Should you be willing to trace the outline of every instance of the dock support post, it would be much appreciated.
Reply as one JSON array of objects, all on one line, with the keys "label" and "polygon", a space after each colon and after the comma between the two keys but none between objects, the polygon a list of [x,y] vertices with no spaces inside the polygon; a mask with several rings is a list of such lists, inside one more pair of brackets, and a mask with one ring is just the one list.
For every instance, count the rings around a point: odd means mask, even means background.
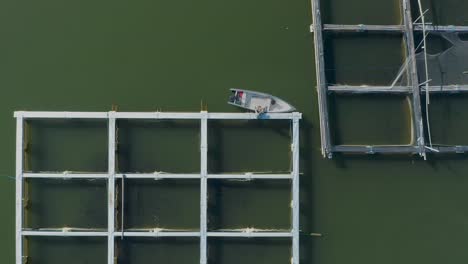
[{"label": "dock support post", "polygon": [[421,102],[419,82],[415,53],[414,35],[413,20],[412,22],[411,7],[409,0],[402,0],[402,11],[404,19],[404,31],[405,41],[407,53],[407,59],[410,60],[409,69],[409,78],[412,89],[412,102],[413,120],[416,138],[415,144],[419,147],[419,155],[425,159],[426,159],[426,155],[425,140],[423,122],[422,114],[421,109]]},{"label": "dock support post", "polygon": [[24,122],[22,113],[18,113],[16,117],[16,209],[16,264],[23,264],[23,239],[22,235],[23,215],[23,173],[24,151],[24,147],[23,143],[24,137]]},{"label": "dock support post", "polygon": [[116,120],[114,115],[114,111],[109,112],[108,127],[108,253],[107,264],[114,264],[114,259],[115,241],[114,237],[115,223],[115,158],[116,130]]},{"label": "dock support post", "polygon": [[300,171],[299,164],[299,118],[298,113],[295,113],[292,120],[293,126],[292,145],[291,147],[293,163],[292,168],[293,179],[292,180],[292,233],[293,237],[292,246],[292,264],[299,264],[300,260],[299,243],[299,206],[299,198],[300,200],[299,191],[299,169]]},{"label": "dock support post", "polygon": [[201,180],[200,184],[201,188],[200,193],[200,264],[207,264],[207,176],[208,172],[207,167],[207,153],[208,149],[207,142],[207,132],[208,128],[207,124],[208,120],[208,113],[205,111],[201,111],[201,115],[200,144],[200,180]]},{"label": "dock support post", "polygon": [[327,84],[325,70],[325,64],[323,43],[321,13],[319,0],[312,0],[313,27],[314,35],[315,58],[318,100],[320,120],[321,149],[323,157],[333,158],[332,157],[331,138],[328,113],[328,97]]}]

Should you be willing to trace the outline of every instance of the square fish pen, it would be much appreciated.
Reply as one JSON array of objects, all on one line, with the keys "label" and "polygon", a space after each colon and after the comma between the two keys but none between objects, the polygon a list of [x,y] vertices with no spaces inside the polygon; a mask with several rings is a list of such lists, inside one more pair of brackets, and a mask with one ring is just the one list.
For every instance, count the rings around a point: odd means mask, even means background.
[{"label": "square fish pen", "polygon": [[[426,37],[430,34],[442,35],[457,48],[450,52],[465,55],[468,42],[459,40],[458,33],[464,34],[468,33],[468,26],[452,25],[434,25],[426,20],[425,15],[430,10],[424,10],[421,0],[414,1],[406,0],[398,0],[403,23],[399,25],[368,25],[322,24],[322,12],[320,5],[321,0],[311,0],[313,20],[310,31],[314,33],[314,41],[317,87],[320,122],[321,146],[323,156],[331,159],[334,153],[393,154],[417,154],[426,159],[426,153],[463,153],[468,152],[468,146],[458,145],[432,145],[429,120],[429,95],[434,93],[443,94],[464,93],[468,92],[468,83],[461,83],[455,80],[450,83],[439,82],[435,73],[448,69],[453,69],[449,66],[437,68],[437,60],[433,60],[433,56],[428,56],[426,50]],[[372,94],[399,95],[408,95],[410,100],[412,123],[412,143],[407,145],[334,145],[329,120],[329,94],[345,94],[349,95]],[[388,86],[364,85],[358,86],[329,84],[327,78],[325,60],[326,51],[324,45],[324,33],[336,33],[359,34],[367,33],[394,34],[403,34],[406,60],[402,66],[398,75],[393,83]],[[397,81],[404,76],[406,71],[407,85],[396,85]],[[422,41],[419,45],[415,40],[415,34],[422,34]],[[458,68],[456,74],[468,74],[461,72],[466,69]],[[425,110],[422,100],[425,96]],[[424,119],[424,109],[427,115]]]},{"label": "square fish pen", "polygon": [[[19,111],[14,114],[16,121],[16,264],[22,264],[27,257],[24,252],[23,239],[27,237],[100,237],[107,238],[107,264],[116,263],[115,242],[115,237],[150,237],[154,238],[165,237],[173,237],[198,238],[200,243],[200,264],[206,264],[208,260],[207,240],[211,237],[224,238],[290,238],[292,246],[291,263],[299,264],[299,122],[302,117],[302,113],[277,113],[259,115],[252,113],[209,113],[205,111],[194,113],[133,112],[39,112]],[[257,174],[248,172],[239,174],[208,174],[208,120],[260,120],[290,120],[292,127],[291,149],[292,157],[292,170],[286,174]],[[116,121],[121,119],[146,120],[200,120],[200,173],[194,174],[144,173],[117,173],[116,168],[116,150],[117,128]],[[30,173],[24,171],[24,158],[25,144],[24,121],[33,119],[51,119],[68,120],[72,119],[105,120],[108,124],[108,173],[75,173],[66,171],[54,173]],[[176,230],[154,229],[139,231],[116,230],[116,179],[122,179],[122,207],[124,199],[124,179],[195,179],[200,181],[200,223],[199,230],[193,232]],[[231,179],[284,180],[290,180],[292,193],[291,208],[291,228],[287,230],[269,231],[258,230],[249,228],[229,231],[208,231],[207,219],[208,205],[207,201],[208,183],[209,179],[218,179],[227,180]],[[32,229],[24,227],[24,179],[54,179],[58,180],[71,179],[102,179],[107,181],[107,230],[86,230],[69,228],[51,229]],[[124,218],[122,213],[122,227]]]}]

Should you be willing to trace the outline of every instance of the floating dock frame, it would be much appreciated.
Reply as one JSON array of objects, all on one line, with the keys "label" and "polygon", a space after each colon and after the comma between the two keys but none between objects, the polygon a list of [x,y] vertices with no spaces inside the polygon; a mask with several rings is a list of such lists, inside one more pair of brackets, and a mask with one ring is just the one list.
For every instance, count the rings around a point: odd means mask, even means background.
[{"label": "floating dock frame", "polygon": [[[403,25],[352,25],[322,24],[320,5],[320,0],[311,0],[313,20],[310,31],[314,33],[314,41],[317,87],[320,123],[321,144],[322,156],[332,158],[334,153],[375,154],[418,154],[426,160],[426,153],[463,153],[468,152],[468,146],[427,146],[424,125],[421,108],[421,93],[438,93],[451,94],[468,92],[468,85],[426,86],[417,73],[415,54],[414,32],[441,33],[447,32],[468,33],[468,26],[444,25],[428,25],[414,22],[411,13],[411,4],[409,0],[401,0],[401,13],[403,20]],[[408,67],[408,74],[409,86],[359,86],[341,85],[329,86],[326,79],[324,56],[325,52],[323,34],[328,32],[335,33],[361,33],[366,32],[370,33],[403,34],[406,50],[406,57],[409,62]],[[344,94],[401,94],[410,96],[414,137],[411,145],[395,145],[381,146],[361,145],[357,146],[345,145],[333,145],[330,130],[328,102],[329,93]]]},{"label": "floating dock frame", "polygon": [[[256,114],[252,113],[209,113],[204,111],[197,113],[130,112],[28,112],[20,111],[13,114],[16,118],[16,229],[16,264],[23,264],[25,259],[23,247],[23,238],[31,236],[56,237],[107,237],[107,264],[115,264],[115,238],[120,237],[191,237],[200,239],[200,264],[208,263],[207,241],[209,237],[262,238],[290,238],[292,246],[291,264],[299,264],[299,137],[299,122],[302,117],[301,113]],[[116,173],[116,123],[117,119],[173,120],[181,119],[200,120],[200,173],[196,174],[142,173]],[[24,122],[29,119],[95,119],[108,120],[108,173],[74,173],[70,172],[54,173],[29,173],[24,171]],[[291,144],[292,160],[292,169],[290,173],[276,174],[257,174],[248,172],[239,174],[209,174],[208,169],[208,120],[292,120],[292,140]],[[115,231],[115,225],[116,179],[200,179],[200,226],[199,231],[186,231],[158,229]],[[32,230],[23,227],[23,185],[25,179],[108,179],[108,227],[106,231],[89,229],[89,230],[66,228],[59,229],[45,228]],[[282,180],[290,180],[292,193],[291,212],[292,226],[289,230],[266,231],[250,228],[232,230],[208,231],[207,220],[208,216],[207,199],[207,187],[209,179]]]},{"label": "floating dock frame", "polygon": [[332,152],[330,127],[329,123],[328,100],[326,74],[325,69],[324,46],[322,31],[322,26],[320,6],[320,0],[312,0],[313,23],[311,29],[314,34],[315,59],[317,87],[320,122],[321,148],[323,157],[332,158]]}]

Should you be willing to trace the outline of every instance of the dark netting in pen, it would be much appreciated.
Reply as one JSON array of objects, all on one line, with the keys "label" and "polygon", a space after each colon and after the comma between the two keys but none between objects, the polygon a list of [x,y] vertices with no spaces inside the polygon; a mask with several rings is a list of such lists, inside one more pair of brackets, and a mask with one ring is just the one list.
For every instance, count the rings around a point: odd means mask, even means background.
[{"label": "dark netting in pen", "polygon": [[[444,33],[440,34],[440,37],[449,42],[449,47],[444,50],[431,55],[429,49],[427,55],[428,77],[431,86],[461,85],[468,84],[468,41],[463,41],[460,37],[458,33]],[[420,51],[416,55],[417,66],[419,78],[423,81],[426,80],[424,51]],[[428,46],[432,44],[429,41]]]}]

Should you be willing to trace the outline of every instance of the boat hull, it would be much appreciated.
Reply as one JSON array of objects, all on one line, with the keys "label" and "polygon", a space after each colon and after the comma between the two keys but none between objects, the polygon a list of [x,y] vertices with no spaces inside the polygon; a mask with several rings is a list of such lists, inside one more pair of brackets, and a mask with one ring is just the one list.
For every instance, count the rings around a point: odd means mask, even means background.
[{"label": "boat hull", "polygon": [[230,90],[232,94],[228,102],[228,104],[236,106],[241,108],[259,113],[283,113],[292,112],[296,110],[292,105],[282,99],[272,95],[260,92],[248,90],[231,88]]}]

